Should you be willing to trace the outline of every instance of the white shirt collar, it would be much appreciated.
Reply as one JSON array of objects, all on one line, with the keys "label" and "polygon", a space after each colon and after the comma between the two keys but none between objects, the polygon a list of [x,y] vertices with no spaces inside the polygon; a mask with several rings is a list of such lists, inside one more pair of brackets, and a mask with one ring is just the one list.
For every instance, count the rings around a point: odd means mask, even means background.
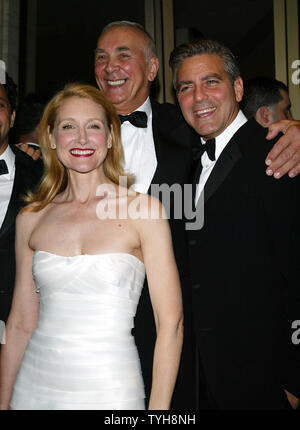
[{"label": "white shirt collar", "polygon": [[123,146],[124,144],[124,138],[127,134],[127,131],[132,130],[134,130],[134,133],[143,135],[148,133],[147,132],[147,131],[152,129],[151,124],[152,126],[152,111],[151,104],[149,96],[144,103],[139,107],[132,112],[138,111],[142,111],[146,113],[147,115],[147,127],[145,128],[138,128],[133,125],[128,121],[123,122],[121,125],[122,134]]},{"label": "white shirt collar", "polygon": [[[244,125],[247,121],[247,119],[241,110],[240,109],[236,117],[232,122],[221,134],[216,137],[216,145],[215,156],[217,160],[218,158],[225,147],[230,140],[240,127]],[[201,137],[201,141],[203,145],[205,142]]]},{"label": "white shirt collar", "polygon": [[9,145],[8,146],[4,152],[0,155],[0,159],[2,159],[6,162],[8,170],[9,173],[6,175],[0,175],[3,177],[11,178],[9,177],[13,174],[15,167],[15,155]]},{"label": "white shirt collar", "polygon": [[152,112],[150,99],[149,96],[146,100],[139,108],[135,109],[135,111],[142,111],[146,113],[149,119],[150,115],[151,117]]}]

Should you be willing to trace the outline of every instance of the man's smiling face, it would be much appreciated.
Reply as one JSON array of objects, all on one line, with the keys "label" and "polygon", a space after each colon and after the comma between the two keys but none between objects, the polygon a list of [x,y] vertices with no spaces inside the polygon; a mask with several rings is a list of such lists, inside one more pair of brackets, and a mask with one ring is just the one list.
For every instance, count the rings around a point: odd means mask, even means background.
[{"label": "man's smiling face", "polygon": [[199,54],[194,56],[187,58],[180,64],[177,74],[177,96],[181,109],[186,120],[205,140],[213,138],[222,133],[235,118],[239,110],[238,103],[241,99],[243,94],[243,86],[241,78],[237,78],[233,85],[227,73],[224,68],[223,60],[216,54]]},{"label": "man's smiling face", "polygon": [[0,83],[0,154],[2,154],[6,149],[8,145],[8,135],[11,127],[13,126],[15,117],[15,111],[11,112],[9,101],[6,93],[2,85]]},{"label": "man's smiling face", "polygon": [[145,102],[149,94],[149,83],[154,80],[157,73],[158,64],[154,56],[147,60],[147,42],[146,37],[141,30],[129,27],[113,27],[100,36],[98,40],[95,57],[95,74],[97,83],[100,88],[114,105],[119,114],[127,114],[132,112]]}]

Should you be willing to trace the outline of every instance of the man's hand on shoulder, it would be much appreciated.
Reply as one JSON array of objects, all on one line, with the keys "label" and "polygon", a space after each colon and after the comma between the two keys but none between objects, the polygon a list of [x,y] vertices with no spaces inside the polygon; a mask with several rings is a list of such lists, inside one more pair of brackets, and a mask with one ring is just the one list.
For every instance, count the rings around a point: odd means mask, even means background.
[{"label": "man's hand on shoulder", "polygon": [[267,156],[266,163],[268,166],[266,172],[269,176],[273,175],[277,179],[288,173],[289,177],[293,178],[300,173],[300,121],[292,120],[283,120],[270,125],[268,134],[266,138],[269,140],[274,139],[280,132],[283,133]]},{"label": "man's hand on shoulder", "polygon": [[25,143],[21,143],[23,144],[16,144],[17,148],[29,155],[33,160],[36,160],[40,158],[41,156],[41,152],[39,148],[35,149],[27,144]]}]

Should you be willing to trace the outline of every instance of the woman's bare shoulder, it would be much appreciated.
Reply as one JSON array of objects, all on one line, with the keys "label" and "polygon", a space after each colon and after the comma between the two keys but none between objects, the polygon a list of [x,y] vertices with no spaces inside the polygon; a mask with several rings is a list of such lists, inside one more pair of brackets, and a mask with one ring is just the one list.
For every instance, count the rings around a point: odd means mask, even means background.
[{"label": "woman's bare shoulder", "polygon": [[34,202],[29,204],[24,208],[23,208],[17,216],[16,220],[16,224],[17,228],[31,229],[32,230],[35,226],[50,208],[51,204],[47,205],[47,206],[40,210],[37,210],[37,209],[39,205],[37,202]]},{"label": "woman's bare shoulder", "polygon": [[145,215],[145,219],[149,218],[152,219],[165,219],[166,212],[164,207],[159,199],[153,196],[148,194],[136,193],[136,198],[140,206],[141,212]]}]

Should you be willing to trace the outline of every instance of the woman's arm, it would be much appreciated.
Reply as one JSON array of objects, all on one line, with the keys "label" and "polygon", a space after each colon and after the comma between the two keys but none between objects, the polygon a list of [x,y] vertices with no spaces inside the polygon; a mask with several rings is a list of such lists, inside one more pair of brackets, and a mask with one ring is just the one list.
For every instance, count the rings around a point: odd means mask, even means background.
[{"label": "woman's arm", "polygon": [[[147,219],[138,221],[142,252],[146,269],[149,291],[155,320],[157,335],[154,353],[152,385],[149,404],[149,409],[159,409],[163,410],[169,408],[176,380],[180,360],[183,338],[183,316],[181,291],[179,277],[173,251],[171,236],[168,221],[160,216],[159,219]],[[160,208],[160,212],[164,211],[159,201],[149,196],[144,196],[144,202],[141,204],[151,204]]]},{"label": "woman's arm", "polygon": [[29,248],[28,241],[32,228],[32,218],[34,218],[31,213],[25,212],[17,216],[16,225],[16,277],[14,293],[12,305],[6,328],[6,344],[2,345],[0,359],[0,409],[3,410],[9,409],[10,401],[17,372],[26,348],[33,331],[36,326],[39,306],[38,295],[35,291],[35,287],[32,275],[32,259],[33,251]]}]

